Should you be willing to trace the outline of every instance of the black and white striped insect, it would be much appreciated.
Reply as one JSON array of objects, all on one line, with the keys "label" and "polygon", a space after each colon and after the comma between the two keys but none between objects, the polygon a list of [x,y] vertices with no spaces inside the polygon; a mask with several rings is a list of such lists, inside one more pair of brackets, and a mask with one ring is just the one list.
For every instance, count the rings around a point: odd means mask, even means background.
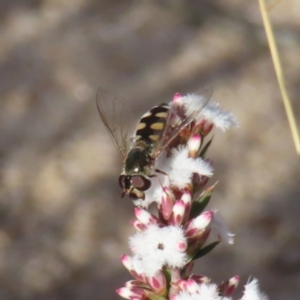
[{"label": "black and white striped insect", "polygon": [[101,119],[110,135],[123,160],[123,169],[119,177],[119,184],[123,190],[122,197],[127,193],[131,199],[145,199],[145,191],[149,189],[151,185],[150,178],[156,176],[155,173],[160,171],[155,168],[155,163],[160,154],[165,150],[173,139],[189,124],[197,117],[210,98],[212,91],[210,88],[202,91],[201,96],[203,101],[191,101],[187,109],[182,112],[183,106],[177,105],[174,101],[169,104],[164,103],[154,107],[144,114],[140,119],[137,125],[133,136],[128,136],[128,132],[125,128],[130,114],[128,106],[101,89],[97,93],[97,106]]}]

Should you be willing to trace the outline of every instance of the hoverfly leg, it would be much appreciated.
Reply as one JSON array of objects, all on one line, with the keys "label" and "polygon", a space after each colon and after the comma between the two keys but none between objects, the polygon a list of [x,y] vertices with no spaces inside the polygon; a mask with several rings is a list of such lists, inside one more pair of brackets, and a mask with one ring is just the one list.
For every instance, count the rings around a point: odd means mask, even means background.
[{"label": "hoverfly leg", "polygon": [[158,169],[153,170],[158,173],[162,174],[169,177],[169,175],[165,172]]},{"label": "hoverfly leg", "polygon": [[[149,175],[150,178],[152,178],[156,177],[157,178],[159,183],[161,186],[161,188],[163,188],[163,184],[159,178],[158,175],[154,174]],[[166,173],[165,175],[167,175]]]},{"label": "hoverfly leg", "polygon": [[[161,170],[157,169],[153,170],[157,173],[167,176],[167,177],[169,181],[169,185],[170,183],[170,179],[169,175],[165,172]],[[155,176],[157,176],[156,174]]]}]

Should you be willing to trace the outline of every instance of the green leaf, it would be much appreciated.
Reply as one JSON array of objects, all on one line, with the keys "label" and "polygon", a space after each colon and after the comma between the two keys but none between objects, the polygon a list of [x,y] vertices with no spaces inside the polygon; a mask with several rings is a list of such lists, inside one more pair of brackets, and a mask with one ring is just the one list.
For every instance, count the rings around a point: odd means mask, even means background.
[{"label": "green leaf", "polygon": [[194,218],[200,215],[204,209],[205,209],[209,202],[212,195],[213,191],[215,187],[218,182],[215,183],[215,184],[205,189],[199,196],[194,202],[193,200],[191,211],[191,218]]},{"label": "green leaf", "polygon": [[214,136],[212,136],[212,137],[205,145],[201,151],[199,155],[199,157],[204,158],[208,149],[211,144],[213,140]]},{"label": "green leaf", "polygon": [[221,241],[217,241],[215,242],[214,242],[206,246],[198,251],[194,257],[193,260],[195,260],[207,254],[213,250],[220,242]]}]

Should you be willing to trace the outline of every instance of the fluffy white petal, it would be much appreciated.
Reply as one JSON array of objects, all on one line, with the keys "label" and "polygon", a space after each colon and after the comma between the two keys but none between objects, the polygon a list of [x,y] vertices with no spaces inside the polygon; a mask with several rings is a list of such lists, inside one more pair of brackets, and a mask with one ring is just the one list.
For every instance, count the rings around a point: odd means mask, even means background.
[{"label": "fluffy white petal", "polygon": [[186,110],[186,115],[190,115],[195,109],[197,107],[204,105],[207,99],[207,98],[203,96],[200,94],[187,94],[187,95],[182,97],[180,101],[181,104],[183,104]]},{"label": "fluffy white petal", "polygon": [[130,238],[130,247],[134,255],[134,267],[138,273],[142,273],[148,276],[152,276],[165,265],[172,267],[183,267],[187,261],[186,255],[182,246],[187,243],[182,227],[170,226],[160,228],[156,225],[152,225],[143,232],[139,232]]},{"label": "fluffy white petal", "polygon": [[265,294],[261,293],[259,289],[258,280],[254,278],[252,281],[245,285],[245,287],[244,296],[240,299],[243,300],[268,300],[268,298]]},{"label": "fluffy white petal", "polygon": [[204,120],[211,121],[209,122],[214,123],[217,128],[219,128],[224,131],[231,127],[233,127],[238,126],[238,122],[236,118],[233,114],[221,109],[218,103],[208,103],[197,118],[197,122]]},{"label": "fluffy white petal", "polygon": [[209,177],[213,175],[213,170],[209,163],[204,161],[200,158],[194,159],[188,157],[188,151],[187,147],[183,146],[179,146],[177,149],[173,149],[171,158],[169,158],[169,169],[167,172],[172,184],[178,186],[179,188],[183,188],[191,182],[192,177],[193,173],[197,173],[201,176],[207,176]]}]

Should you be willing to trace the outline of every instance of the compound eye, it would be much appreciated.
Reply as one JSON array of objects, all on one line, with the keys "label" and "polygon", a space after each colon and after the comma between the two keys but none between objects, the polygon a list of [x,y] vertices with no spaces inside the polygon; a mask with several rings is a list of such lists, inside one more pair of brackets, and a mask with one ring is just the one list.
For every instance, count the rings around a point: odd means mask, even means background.
[{"label": "compound eye", "polygon": [[141,191],[144,191],[150,188],[151,184],[151,181],[148,179],[144,177],[140,176],[132,176],[132,185],[136,188]]},{"label": "compound eye", "polygon": [[124,181],[124,177],[125,176],[121,175],[119,177],[119,184],[122,189],[123,189],[125,184]]}]

